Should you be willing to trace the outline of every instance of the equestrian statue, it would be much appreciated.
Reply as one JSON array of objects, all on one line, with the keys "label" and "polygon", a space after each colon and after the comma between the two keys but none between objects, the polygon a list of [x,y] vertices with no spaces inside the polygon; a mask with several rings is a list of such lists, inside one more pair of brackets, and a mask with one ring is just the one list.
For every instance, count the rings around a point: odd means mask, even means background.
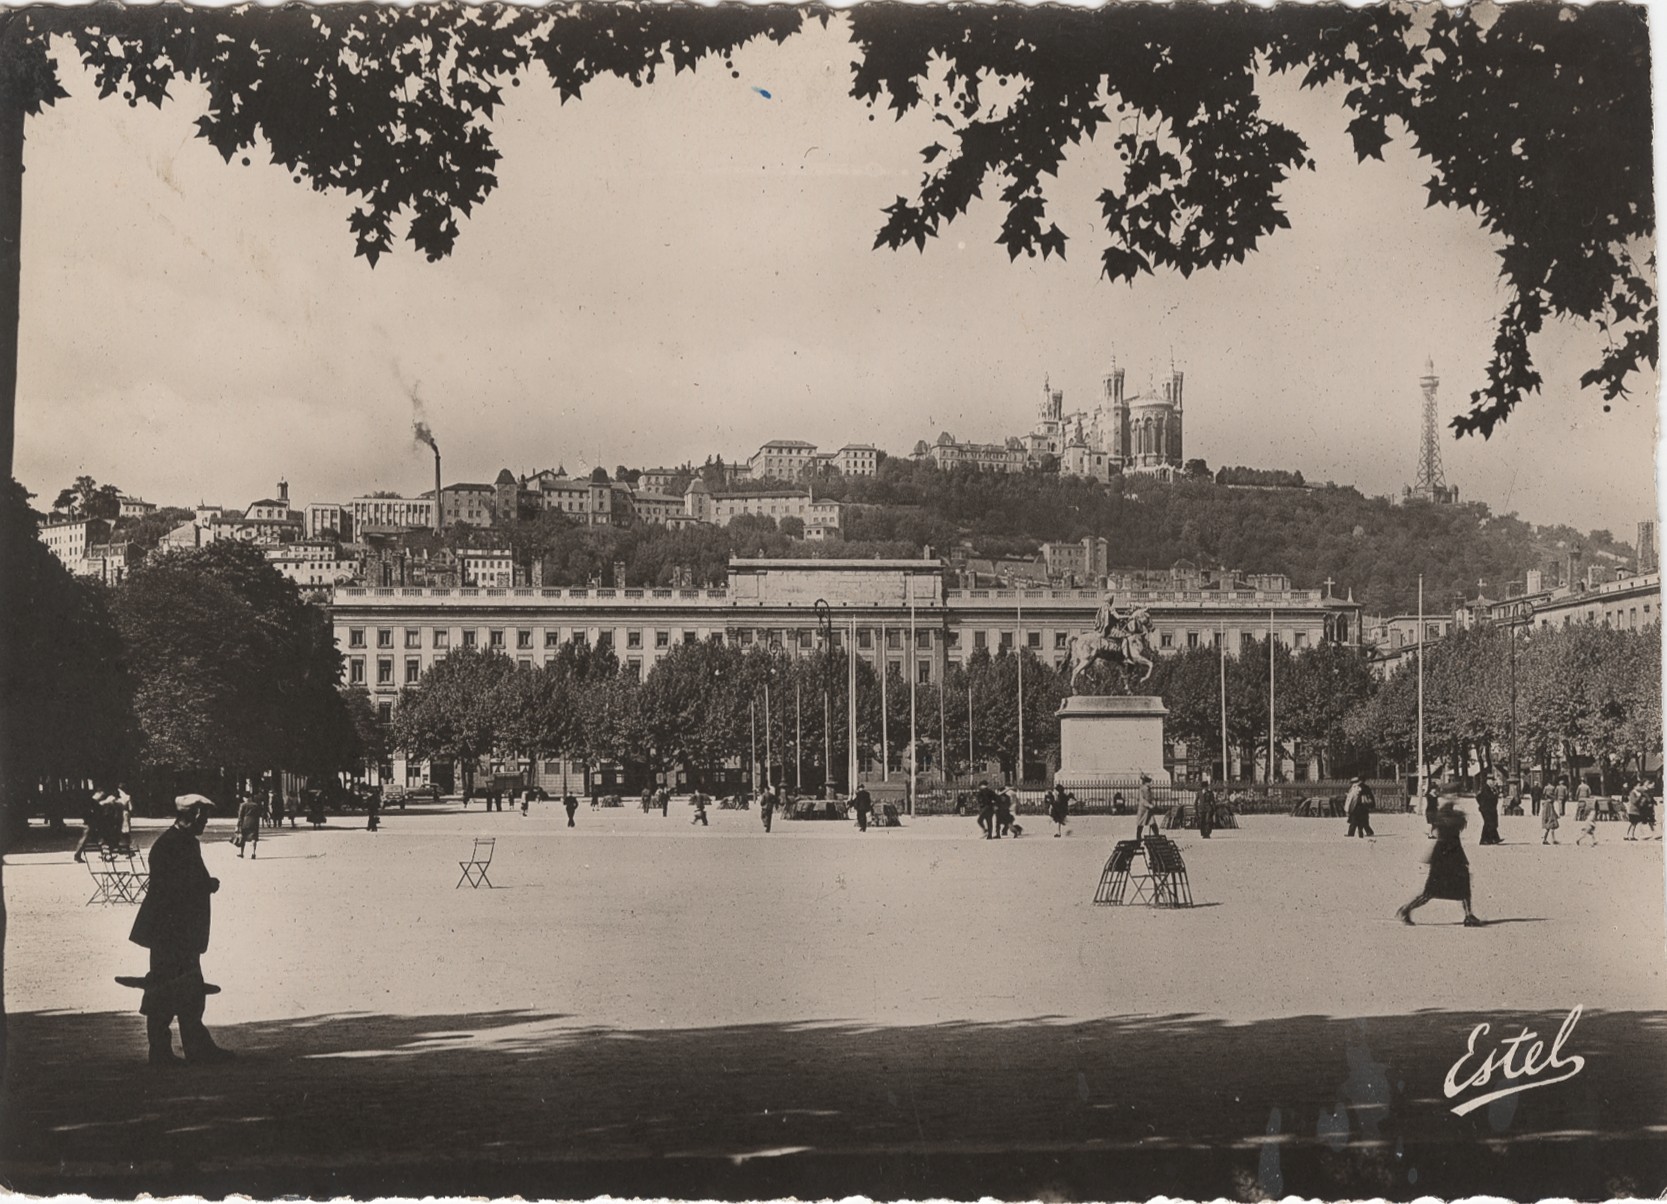
[{"label": "equestrian statue", "polygon": [[1144,606],[1122,611],[1116,606],[1114,595],[1109,594],[1095,616],[1095,631],[1078,633],[1070,642],[1070,686],[1074,694],[1081,675],[1097,660],[1104,660],[1114,665],[1143,668],[1142,684],[1149,679],[1155,669],[1147,636],[1155,629],[1149,611]]}]

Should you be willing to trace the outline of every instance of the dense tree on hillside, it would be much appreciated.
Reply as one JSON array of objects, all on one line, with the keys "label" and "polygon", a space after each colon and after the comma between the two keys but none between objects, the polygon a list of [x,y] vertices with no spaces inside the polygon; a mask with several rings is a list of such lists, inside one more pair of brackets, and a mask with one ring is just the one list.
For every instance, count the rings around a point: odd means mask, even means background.
[{"label": "dense tree on hillside", "polygon": [[194,512],[188,509],[173,507],[160,507],[151,513],[134,519],[117,520],[114,537],[131,543],[136,549],[148,551],[156,548],[162,539],[174,529],[194,518]]},{"label": "dense tree on hillside", "polygon": [[68,518],[115,520],[120,513],[120,489],[114,485],[99,485],[91,476],[81,475],[69,486],[60,491],[53,504],[53,511]]}]

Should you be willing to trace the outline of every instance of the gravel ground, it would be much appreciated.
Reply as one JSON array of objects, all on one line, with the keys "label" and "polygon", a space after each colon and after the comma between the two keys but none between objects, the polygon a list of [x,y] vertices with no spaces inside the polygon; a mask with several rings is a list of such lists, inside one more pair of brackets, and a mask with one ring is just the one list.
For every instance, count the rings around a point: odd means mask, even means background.
[{"label": "gravel ground", "polygon": [[[0,1143],[7,1181],[32,1191],[517,1191],[534,1195],[654,1192],[677,1195],[962,1194],[1134,1196],[1191,1185],[1193,1195],[1383,1194],[1492,1189],[1502,1194],[1655,1195],[1667,1184],[1667,1028],[1661,843],[1621,841],[1624,824],[1601,824],[1599,848],[1542,847],[1533,817],[1504,817],[1504,847],[1468,847],[1483,930],[1461,928],[1457,903],[1432,902],[1409,929],[1391,914],[1421,885],[1426,841],[1416,816],[1376,816],[1377,840],[1345,840],[1341,821],[1253,817],[1207,841],[1177,832],[1199,906],[1182,912],[1091,905],[1102,863],[1133,819],[1081,818],[1065,840],[1034,816],[1021,840],[981,841],[972,819],[930,818],[860,835],[848,824],[780,820],[766,836],[755,812],[710,811],[711,828],[630,808],[580,812],[570,831],[558,804],[534,803],[530,817],[437,805],[390,812],[374,835],[357,820],[267,834],[255,860],[239,860],[221,820],[203,838],[209,869],[222,879],[205,973],[224,987],[206,1017],[239,1062],[160,1075],[145,1068],[136,996],[112,976],[144,972],[144,952],[125,941],[132,908],[83,906],[91,885],[65,849],[7,857],[7,1000],[13,1044]],[[1440,1083],[1474,1023],[1491,1022],[1496,1040],[1526,1023],[1548,1038],[1575,1005],[1585,1009],[1567,1047],[1589,1058],[1581,1077],[1453,1118]],[[455,889],[474,836],[497,837],[489,890]]]}]

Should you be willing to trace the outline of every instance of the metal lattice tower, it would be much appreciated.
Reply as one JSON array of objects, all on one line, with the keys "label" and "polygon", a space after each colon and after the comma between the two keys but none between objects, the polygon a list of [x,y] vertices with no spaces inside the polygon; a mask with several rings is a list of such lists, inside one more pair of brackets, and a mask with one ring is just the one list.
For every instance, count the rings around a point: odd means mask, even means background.
[{"label": "metal lattice tower", "polygon": [[1441,458],[1436,403],[1439,379],[1435,374],[1432,360],[1427,359],[1425,375],[1419,381],[1423,396],[1423,414],[1421,452],[1415,482],[1411,492],[1415,495],[1433,502],[1443,500],[1447,494]]}]

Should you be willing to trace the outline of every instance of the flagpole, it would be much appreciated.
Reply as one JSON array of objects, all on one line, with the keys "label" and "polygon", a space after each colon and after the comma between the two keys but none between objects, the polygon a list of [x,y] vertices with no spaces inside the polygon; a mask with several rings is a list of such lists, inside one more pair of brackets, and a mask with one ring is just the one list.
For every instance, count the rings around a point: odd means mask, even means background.
[{"label": "flagpole", "polygon": [[857,756],[856,665],[856,619],[853,613],[850,624],[850,638],[848,650],[848,705],[849,735],[847,796],[855,796],[858,760]]},{"label": "flagpole", "polygon": [[886,627],[882,624],[879,630],[880,636],[877,648],[877,665],[880,671],[882,746],[882,781],[889,782],[889,740],[887,679],[889,675],[888,656],[886,645]]},{"label": "flagpole", "polygon": [[1222,778],[1224,783],[1230,780],[1228,754],[1227,707],[1225,664],[1225,630],[1223,626],[1218,629],[1218,654],[1220,689],[1221,744]]},{"label": "flagpole", "polygon": [[771,723],[772,713],[768,679],[764,685],[765,719],[764,728],[766,751],[765,766],[766,788],[773,789],[773,757],[771,739]]},{"label": "flagpole", "polygon": [[1018,659],[1017,674],[1018,713],[1017,718],[1017,759],[1015,775],[1015,784],[1021,790],[1023,786],[1024,760],[1024,694],[1023,667],[1024,633],[1022,622],[1022,606],[1016,606],[1017,621],[1016,654]]},{"label": "flagpole", "polygon": [[1427,781],[1424,739],[1425,729],[1424,696],[1424,665],[1423,648],[1425,637],[1423,575],[1420,573],[1418,588],[1418,621],[1417,664],[1418,668],[1417,689],[1418,728],[1417,737],[1418,783],[1418,797],[1420,806],[1427,791]]},{"label": "flagpole", "polygon": [[749,777],[749,789],[756,794],[757,788],[757,771],[758,767],[757,750],[757,737],[756,704],[755,700],[749,700],[749,715],[751,735],[751,767]]},{"label": "flagpole", "polygon": [[1275,671],[1274,650],[1276,638],[1274,629],[1275,619],[1274,611],[1270,607],[1269,647],[1269,741],[1268,782],[1271,788],[1276,776],[1275,709]]},{"label": "flagpole", "polygon": [[909,802],[909,815],[914,815],[914,802],[917,782],[918,744],[916,729],[916,681],[918,674],[915,670],[916,617],[915,606],[910,605],[909,650],[906,663],[910,676],[910,729]]},{"label": "flagpole", "polygon": [[946,686],[948,663],[948,655],[947,642],[940,627],[939,639],[941,658],[938,687],[939,691],[940,744],[939,759],[944,791],[948,790],[948,760],[946,714]]}]

